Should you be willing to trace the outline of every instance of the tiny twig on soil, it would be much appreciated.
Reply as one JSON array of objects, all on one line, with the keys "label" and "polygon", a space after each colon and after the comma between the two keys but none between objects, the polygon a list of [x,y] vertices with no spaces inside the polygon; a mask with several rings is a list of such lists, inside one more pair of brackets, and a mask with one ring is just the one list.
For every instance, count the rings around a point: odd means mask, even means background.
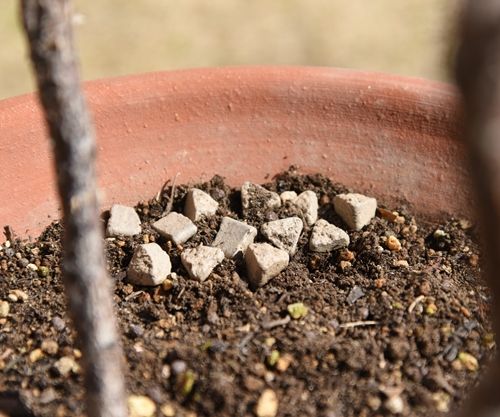
[{"label": "tiny twig on soil", "polygon": [[262,328],[267,329],[271,329],[275,327],[285,325],[289,323],[291,319],[289,315],[288,315],[284,317],[284,318],[271,321],[267,321],[262,323]]},{"label": "tiny twig on soil", "polygon": [[410,304],[407,311],[409,312],[407,313],[412,313],[416,306],[425,299],[425,297],[424,295],[420,295]]},{"label": "tiny twig on soil", "polygon": [[11,227],[12,226],[6,225],[8,226],[4,226],[4,234],[6,238],[6,240],[11,241],[14,239],[14,233]]},{"label": "tiny twig on soil", "polygon": [[125,301],[129,301],[136,298],[142,294],[144,294],[144,291],[140,290],[138,291],[136,291],[125,297]]},{"label": "tiny twig on soil", "polygon": [[238,346],[241,351],[255,335],[255,333],[251,332],[252,333],[248,333],[241,341]]},{"label": "tiny twig on soil", "polygon": [[339,325],[339,328],[347,329],[359,327],[364,326],[369,326],[376,325],[379,323],[376,321],[354,321],[356,322],[352,322],[344,323]]},{"label": "tiny twig on soil", "polygon": [[170,179],[169,179],[162,185],[161,189],[158,192],[155,197],[155,201],[159,202],[161,199],[161,197],[167,186],[170,182]]},{"label": "tiny twig on soil", "polygon": [[170,194],[170,198],[167,204],[167,206],[163,213],[162,212],[162,216],[165,216],[171,212],[173,205],[174,200],[174,196],[176,189],[176,183],[177,179],[180,174],[181,173],[177,173],[174,178],[172,184],[171,192]]}]

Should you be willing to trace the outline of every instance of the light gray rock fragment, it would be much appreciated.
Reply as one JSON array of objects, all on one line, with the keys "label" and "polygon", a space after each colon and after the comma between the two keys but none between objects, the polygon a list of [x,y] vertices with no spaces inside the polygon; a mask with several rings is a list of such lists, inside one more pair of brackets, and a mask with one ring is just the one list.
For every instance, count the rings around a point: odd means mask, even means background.
[{"label": "light gray rock fragment", "polygon": [[317,195],[313,191],[307,190],[298,195],[296,199],[292,201],[292,204],[300,210],[308,226],[312,226],[317,220],[318,216],[318,208],[319,208]]},{"label": "light gray rock fragment", "polygon": [[213,199],[210,195],[199,189],[193,188],[188,193],[186,197],[185,205],[184,209],[184,213],[187,217],[193,221],[197,221],[204,216],[209,217],[215,215],[219,205],[219,203]]},{"label": "light gray rock fragment", "polygon": [[362,298],[365,294],[361,287],[357,286],[354,286],[350,291],[346,299],[347,302],[352,305],[353,304],[359,299]]},{"label": "light gray rock fragment", "polygon": [[292,202],[297,198],[297,193],[294,191],[285,191],[280,194],[280,198],[283,204],[284,204],[289,201]]},{"label": "light gray rock fragment", "polygon": [[133,236],[141,233],[141,224],[140,219],[134,208],[122,205],[116,204],[111,207],[109,220],[108,220],[106,232],[107,236],[116,236],[120,235],[125,236]]},{"label": "light gray rock fragment", "polygon": [[212,246],[220,248],[223,251],[226,258],[232,258],[239,252],[245,253],[249,244],[251,244],[257,234],[257,229],[243,222],[238,221],[228,217],[224,217],[222,221],[218,232]]},{"label": "light gray rock fragment", "polygon": [[224,258],[224,252],[218,248],[201,245],[194,248],[184,250],[181,255],[181,261],[191,278],[201,281],[203,281],[207,279],[213,270]]},{"label": "light gray rock fragment", "polygon": [[350,241],[348,234],[343,230],[330,223],[323,219],[319,219],[315,224],[312,231],[309,244],[311,251],[318,252],[327,252],[348,246]]},{"label": "light gray rock fragment", "polygon": [[262,207],[266,208],[271,209],[279,208],[281,205],[281,201],[280,197],[277,193],[270,191],[259,185],[247,181],[242,185],[241,190],[241,198],[242,206],[243,210],[247,210],[253,207]]},{"label": "light gray rock fragment", "polygon": [[132,284],[147,286],[155,286],[161,284],[171,272],[171,264],[169,256],[158,244],[154,243],[140,244],[135,250],[131,261],[128,267],[127,272],[128,279]]},{"label": "light gray rock fragment", "polygon": [[365,226],[370,223],[371,219],[375,216],[377,206],[377,202],[375,198],[368,197],[364,195],[355,193],[349,193],[347,194],[340,194],[334,197],[333,203],[335,211],[343,220],[349,228],[356,230],[360,230]]},{"label": "light gray rock fragment", "polygon": [[278,248],[286,251],[291,257],[296,251],[298,241],[303,228],[303,223],[301,219],[297,217],[288,218],[277,220],[266,223],[261,226],[261,231],[262,235]]},{"label": "light gray rock fragment", "polygon": [[171,240],[176,244],[181,244],[185,242],[197,233],[197,226],[187,217],[179,213],[172,212],[152,224],[152,228],[165,238]]},{"label": "light gray rock fragment", "polygon": [[257,287],[265,285],[268,281],[276,276],[288,266],[289,262],[289,256],[287,252],[281,249],[276,248],[267,243],[252,243],[248,248],[245,255],[245,262],[249,281],[252,286]]}]

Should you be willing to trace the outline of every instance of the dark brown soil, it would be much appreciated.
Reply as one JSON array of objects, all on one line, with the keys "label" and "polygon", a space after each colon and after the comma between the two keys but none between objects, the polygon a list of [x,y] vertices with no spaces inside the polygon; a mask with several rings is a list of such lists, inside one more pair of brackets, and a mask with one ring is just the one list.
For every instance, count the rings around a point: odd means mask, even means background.
[{"label": "dark brown soil", "polygon": [[[135,238],[106,239],[109,268],[116,284],[115,296],[128,368],[127,384],[130,393],[149,396],[157,405],[157,416],[165,403],[173,408],[178,416],[251,416],[263,390],[270,387],[279,399],[278,416],[388,416],[403,404],[403,415],[420,416],[440,415],[448,408],[453,412],[476,384],[494,353],[489,320],[489,295],[480,279],[479,250],[474,228],[465,221],[451,218],[440,225],[421,222],[403,207],[397,207],[398,217],[385,210],[360,232],[350,232],[350,249],[323,255],[308,252],[309,230],[305,230],[288,268],[262,288],[252,292],[246,282],[244,269],[237,262],[225,260],[203,284],[189,279],[178,258],[182,248],[163,241],[149,224],[160,217],[168,205],[171,190],[167,188],[156,199],[136,205],[143,224],[143,233]],[[11,247],[0,250],[0,300],[7,300],[11,290],[21,289],[30,297],[24,302],[10,302],[10,315],[0,321],[0,405],[21,403],[38,416],[83,415],[82,376],[78,369],[63,377],[54,370],[54,363],[64,355],[79,361],[71,325],[66,317],[64,296],[60,278],[60,224],[54,223],[35,242],[12,241]],[[136,244],[157,241],[169,254],[177,277],[154,289],[135,287],[127,283],[125,271]],[[198,222],[199,232],[185,247],[212,242],[223,214],[243,219],[254,225],[288,215],[286,207],[277,212],[251,211],[246,218],[241,212],[239,192],[226,186],[221,178],[199,185],[221,204],[216,217]],[[331,199],[345,189],[320,176],[300,176],[290,171],[275,178],[267,187],[276,191],[312,189],[319,195],[321,217],[341,227],[343,223],[332,210]],[[302,320],[288,320],[287,305],[302,301],[310,310]],[[58,343],[57,353],[32,354],[47,339]],[[181,212],[187,187],[176,187],[173,210]],[[403,243],[401,251],[388,251],[383,240],[393,234]],[[46,267],[35,272],[26,267],[27,262]]]}]

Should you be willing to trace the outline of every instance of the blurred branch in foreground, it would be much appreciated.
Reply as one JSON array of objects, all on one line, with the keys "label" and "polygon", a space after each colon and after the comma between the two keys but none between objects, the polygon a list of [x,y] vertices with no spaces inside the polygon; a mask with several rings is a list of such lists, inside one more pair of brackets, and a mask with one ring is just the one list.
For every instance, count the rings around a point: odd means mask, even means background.
[{"label": "blurred branch in foreground", "polygon": [[71,9],[69,0],[21,0],[22,16],[38,86],[40,99],[53,143],[59,191],[63,209],[64,233],[63,279],[73,321],[76,327],[83,354],[85,377],[87,414],[92,417],[127,417],[122,369],[122,354],[113,309],[111,282],[105,267],[102,234],[99,222],[99,212],[95,173],[95,140],[81,90],[71,25]]},{"label": "blurred branch in foreground", "polygon": [[[486,265],[486,278],[494,296],[493,315],[497,344],[500,333],[500,150],[500,2],[496,0],[469,0],[464,8],[460,46],[457,61],[457,80],[462,91],[465,105],[466,125],[464,138],[469,157],[471,170],[478,200],[479,216],[482,231]],[[500,416],[500,397],[498,393],[498,385],[500,381],[500,361],[497,356],[488,374],[465,408],[463,415],[470,417]]]}]

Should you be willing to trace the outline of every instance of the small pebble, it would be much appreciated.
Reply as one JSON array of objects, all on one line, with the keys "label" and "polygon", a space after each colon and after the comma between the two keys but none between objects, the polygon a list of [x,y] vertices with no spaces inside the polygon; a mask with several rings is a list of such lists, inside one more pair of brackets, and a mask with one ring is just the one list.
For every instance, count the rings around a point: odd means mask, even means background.
[{"label": "small pebble", "polygon": [[381,217],[389,221],[394,222],[398,216],[398,213],[384,208],[378,207],[376,211],[377,211],[380,216]]},{"label": "small pebble", "polygon": [[286,371],[292,363],[293,361],[293,357],[292,355],[287,353],[288,354],[281,355],[276,364],[276,369],[280,372],[286,372]]},{"label": "small pebble", "polygon": [[38,269],[38,275],[41,277],[47,277],[49,275],[50,271],[48,267],[44,266],[40,266]]},{"label": "small pebble", "polygon": [[257,417],[274,417],[277,415],[279,403],[276,393],[270,389],[265,389],[262,393],[256,405],[255,410]]},{"label": "small pebble", "polygon": [[479,256],[476,254],[471,254],[469,257],[469,262],[470,266],[475,267],[479,264]]},{"label": "small pebble", "polygon": [[381,407],[382,402],[380,398],[378,396],[370,395],[367,399],[367,403],[371,410],[376,411]]},{"label": "small pebble", "polygon": [[8,317],[10,309],[10,306],[8,302],[6,301],[0,301],[0,318],[4,318]]},{"label": "small pebble", "polygon": [[442,413],[446,413],[449,412],[451,399],[450,395],[442,391],[439,391],[432,394],[432,398],[435,404],[436,408],[436,410]]},{"label": "small pebble", "polygon": [[470,221],[466,219],[462,219],[458,221],[460,226],[463,230],[466,230],[472,227],[473,225],[474,224]]},{"label": "small pebble", "polygon": [[264,285],[270,280],[276,276],[288,266],[289,262],[289,256],[286,251],[276,248],[266,243],[252,243],[249,246],[245,254],[245,261],[249,282],[255,287],[259,287]]},{"label": "small pebble", "polygon": [[41,349],[37,348],[38,349],[34,349],[29,355],[29,359],[31,363],[34,363],[38,361],[43,358],[44,355]]},{"label": "small pebble", "polygon": [[287,306],[287,310],[289,314],[293,319],[297,320],[304,317],[308,314],[308,309],[302,302],[298,302],[296,303],[292,303]]},{"label": "small pebble", "polygon": [[52,320],[52,324],[57,331],[62,331],[65,327],[66,325],[64,321],[61,317],[57,316],[54,316]]},{"label": "small pebble", "polygon": [[351,251],[347,249],[345,249],[341,251],[340,256],[342,260],[347,261],[353,261],[355,258],[354,252]]},{"label": "small pebble", "polygon": [[393,251],[397,251],[401,250],[402,246],[400,242],[395,236],[391,235],[388,237],[387,238],[386,242],[386,246],[389,250]]},{"label": "small pebble", "polygon": [[384,403],[385,408],[391,413],[394,414],[402,414],[404,410],[404,402],[400,395],[393,395],[388,398]]},{"label": "small pebble", "polygon": [[18,261],[18,265],[22,268],[26,268],[30,263],[27,258],[22,258]]},{"label": "small pebble", "polygon": [[187,371],[187,363],[184,361],[180,360],[176,360],[174,361],[173,361],[170,367],[172,372],[174,375],[178,375],[183,373]]},{"label": "small pebble", "polygon": [[142,326],[134,324],[132,324],[129,326],[129,330],[128,335],[133,338],[135,338],[142,337],[142,336],[144,333],[144,329]]},{"label": "small pebble", "polygon": [[353,304],[359,299],[362,298],[365,294],[361,287],[357,286],[354,286],[350,291],[346,299],[347,302],[352,305]]},{"label": "small pebble", "polygon": [[463,366],[468,370],[472,372],[474,372],[478,370],[479,369],[479,365],[478,361],[474,356],[469,353],[465,352],[460,352],[458,355],[458,359]]},{"label": "small pebble", "polygon": [[293,202],[297,197],[297,193],[294,191],[285,191],[280,194],[280,198],[283,204],[284,204],[287,202]]},{"label": "small pebble", "polygon": [[108,220],[106,232],[107,236],[133,236],[141,233],[141,224],[140,219],[134,208],[122,205],[116,204],[111,207],[109,220]]},{"label": "small pebble", "polygon": [[249,245],[253,242],[257,234],[257,230],[256,228],[245,223],[225,216],[222,220],[220,227],[212,246],[220,248],[224,253],[226,258],[233,258],[239,253],[245,254]]},{"label": "small pebble", "polygon": [[64,377],[68,376],[70,372],[77,373],[79,372],[79,366],[72,357],[64,356],[54,363],[53,367],[57,371],[59,375]]},{"label": "small pebble", "polygon": [[58,351],[59,347],[57,342],[53,340],[47,339],[46,339],[42,341],[41,348],[42,351],[50,355],[56,355]]},{"label": "small pebble", "polygon": [[190,277],[202,282],[206,280],[212,272],[214,268],[224,260],[224,252],[218,248],[201,245],[194,248],[187,249],[182,252],[181,257],[182,264],[186,269]]},{"label": "small pebble", "polygon": [[10,291],[8,297],[11,301],[16,302],[23,302],[27,301],[29,297],[28,296],[25,292],[19,289],[15,289],[15,290]]},{"label": "small pebble", "polygon": [[319,219],[314,226],[310,238],[309,247],[312,252],[329,252],[335,249],[346,247],[349,245],[350,241],[348,234],[343,230],[330,223],[323,219]]},{"label": "small pebble", "polygon": [[264,208],[273,209],[281,207],[281,201],[280,197],[277,193],[270,191],[259,185],[247,181],[242,185],[241,190],[241,199],[243,211],[245,211],[253,207],[263,206]]},{"label": "small pebble", "polygon": [[267,358],[267,362],[270,367],[274,367],[277,363],[280,357],[280,352],[277,350],[272,350],[268,357]]},{"label": "small pebble", "polygon": [[169,256],[157,243],[150,243],[148,244],[139,244],[136,248],[127,270],[128,280],[132,283],[137,285],[152,286],[160,285],[167,277],[171,271],[171,264]]},{"label": "small pebble", "polygon": [[342,270],[343,271],[348,269],[352,267],[352,263],[349,261],[341,260],[339,264],[339,265]]},{"label": "small pebble", "polygon": [[334,197],[333,203],[335,212],[342,218],[349,228],[356,230],[360,230],[365,226],[369,224],[371,220],[375,215],[377,207],[377,202],[375,198],[368,197],[364,195],[355,193],[349,193],[347,194],[340,194]]},{"label": "small pebble", "polygon": [[171,404],[167,403],[164,403],[160,408],[161,413],[166,417],[174,417],[176,413],[175,409]]},{"label": "small pebble", "polygon": [[193,188],[187,193],[184,209],[184,213],[187,217],[193,221],[197,221],[204,217],[214,216],[219,206],[219,203],[213,199],[210,195],[199,189]]},{"label": "small pebble", "polygon": [[153,417],[156,413],[156,405],[149,397],[141,395],[130,395],[127,400],[128,407],[129,413],[129,417]]},{"label": "small pebble", "polygon": [[435,315],[437,311],[438,310],[436,305],[434,303],[430,303],[426,306],[425,311],[425,313],[428,315]]},{"label": "small pebble", "polygon": [[197,230],[196,225],[187,217],[179,213],[172,212],[152,224],[152,228],[156,231],[163,237],[172,241],[178,245],[183,244],[196,234]]},{"label": "small pebble", "polygon": [[261,232],[263,236],[278,248],[287,251],[291,257],[296,252],[298,240],[299,240],[303,227],[303,223],[301,219],[297,217],[289,217],[291,218],[280,219],[266,223],[261,226]]},{"label": "small pebble", "polygon": [[311,226],[315,224],[318,218],[318,211],[319,207],[317,195],[313,191],[307,190],[298,195],[296,199],[292,201],[293,206],[295,206],[302,214],[307,225]]}]

